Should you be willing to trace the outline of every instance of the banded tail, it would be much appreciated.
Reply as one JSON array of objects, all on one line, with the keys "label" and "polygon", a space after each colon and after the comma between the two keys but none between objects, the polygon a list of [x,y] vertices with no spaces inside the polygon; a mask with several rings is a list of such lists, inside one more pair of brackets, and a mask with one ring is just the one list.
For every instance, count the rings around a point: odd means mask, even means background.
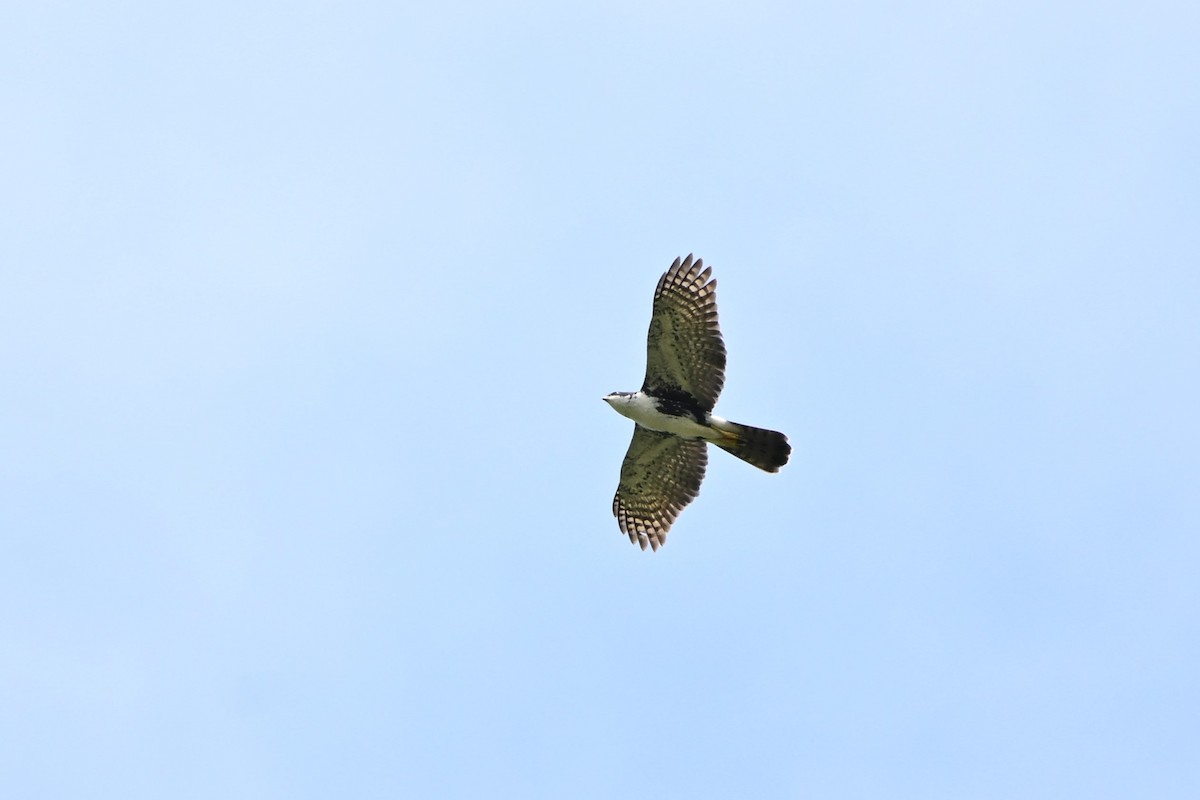
[{"label": "banded tail", "polygon": [[791,449],[786,436],[779,432],[744,425],[723,420],[713,420],[713,426],[722,433],[722,438],[712,441],[712,443],[744,461],[767,472],[775,473],[789,461]]}]

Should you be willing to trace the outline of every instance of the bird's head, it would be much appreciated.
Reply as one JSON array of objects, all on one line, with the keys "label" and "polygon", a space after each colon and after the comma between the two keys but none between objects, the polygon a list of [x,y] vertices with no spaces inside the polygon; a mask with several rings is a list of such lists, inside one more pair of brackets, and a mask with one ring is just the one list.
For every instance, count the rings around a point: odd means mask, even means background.
[{"label": "bird's head", "polygon": [[630,417],[634,410],[634,393],[628,392],[614,392],[605,396],[603,400],[609,404],[615,411],[624,416]]}]

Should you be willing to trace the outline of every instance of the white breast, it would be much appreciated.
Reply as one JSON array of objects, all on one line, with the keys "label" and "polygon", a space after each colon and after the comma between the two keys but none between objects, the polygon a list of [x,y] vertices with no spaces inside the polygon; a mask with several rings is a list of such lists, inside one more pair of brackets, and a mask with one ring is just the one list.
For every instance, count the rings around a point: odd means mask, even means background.
[{"label": "white breast", "polygon": [[629,396],[610,403],[619,413],[633,420],[643,427],[651,430],[669,433],[687,438],[717,439],[719,435],[709,427],[698,423],[692,416],[676,416],[664,414],[658,411],[654,400],[640,391]]}]

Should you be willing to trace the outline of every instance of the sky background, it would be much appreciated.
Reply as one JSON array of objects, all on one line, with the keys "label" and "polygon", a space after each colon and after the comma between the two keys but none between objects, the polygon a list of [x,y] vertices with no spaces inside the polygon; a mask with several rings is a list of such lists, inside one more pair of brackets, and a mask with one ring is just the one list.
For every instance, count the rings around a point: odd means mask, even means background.
[{"label": "sky background", "polygon": [[[256,3],[4,3],[0,23],[0,795],[16,798],[1064,798],[1196,798],[1200,785],[1200,21],[1195,2],[1035,3]],[[773,477],[714,451],[706,483],[658,553],[640,552],[619,533],[609,508],[632,425],[600,401],[606,392],[639,388],[653,285],[674,258],[692,252],[714,267],[730,367],[718,414],[789,434],[793,462]]]}]

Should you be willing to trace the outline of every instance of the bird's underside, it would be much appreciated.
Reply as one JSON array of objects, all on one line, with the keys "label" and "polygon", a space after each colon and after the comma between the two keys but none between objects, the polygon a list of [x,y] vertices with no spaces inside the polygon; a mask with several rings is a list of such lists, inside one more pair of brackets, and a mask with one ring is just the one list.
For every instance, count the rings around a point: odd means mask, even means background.
[{"label": "bird's underside", "polygon": [[776,472],[789,460],[790,447],[784,434],[730,422],[710,413],[723,387],[726,353],[719,327],[715,297],[716,281],[710,279],[711,270],[690,255],[685,260],[676,259],[656,287],[647,344],[647,369],[641,392],[614,393],[604,398],[617,412],[636,421],[634,435],[622,465],[619,485],[612,506],[620,528],[636,544],[658,550],[682,509],[697,497],[707,464],[707,443],[711,443],[766,471]]}]

